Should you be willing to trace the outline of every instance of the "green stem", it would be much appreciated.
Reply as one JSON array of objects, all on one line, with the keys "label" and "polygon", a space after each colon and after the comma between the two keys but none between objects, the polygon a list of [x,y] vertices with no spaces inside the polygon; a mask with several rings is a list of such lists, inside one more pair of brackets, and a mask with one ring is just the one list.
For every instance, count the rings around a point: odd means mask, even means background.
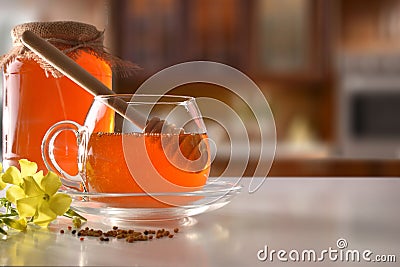
[{"label": "green stem", "polygon": [[77,217],[84,221],[87,221],[87,219],[76,212],[72,209],[71,208],[63,215],[66,217],[70,218]]},{"label": "green stem", "polygon": [[18,215],[18,213],[14,211],[9,212],[11,213],[1,214],[0,213],[0,218],[9,217],[19,216]]},{"label": "green stem", "polygon": [[7,235],[7,233],[1,226],[0,229],[0,234]]}]

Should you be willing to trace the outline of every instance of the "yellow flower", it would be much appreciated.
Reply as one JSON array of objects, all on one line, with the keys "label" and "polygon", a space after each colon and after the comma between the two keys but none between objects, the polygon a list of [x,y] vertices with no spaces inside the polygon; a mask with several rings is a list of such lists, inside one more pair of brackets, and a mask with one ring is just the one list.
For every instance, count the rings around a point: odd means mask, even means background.
[{"label": "yellow flower", "polygon": [[3,168],[1,162],[0,165],[0,190],[2,190],[6,187],[6,183],[4,183],[2,179],[3,173],[2,174]]},{"label": "yellow flower", "polygon": [[34,223],[41,226],[46,226],[58,216],[64,215],[69,209],[72,199],[67,194],[57,193],[58,190],[62,184],[59,177],[54,173],[50,171],[45,177],[42,171],[38,172],[36,163],[25,160],[20,160],[19,163],[21,168],[21,172],[15,167],[8,168],[2,177],[2,181],[13,185],[6,191],[6,198],[11,202],[15,204],[20,218],[31,218]]},{"label": "yellow flower", "polygon": [[20,159],[19,162],[21,168],[21,172],[14,166],[9,167],[2,175],[2,178],[3,182],[16,185],[20,185],[23,181],[22,177],[31,176],[42,176],[43,172],[41,171],[37,173],[37,164],[33,162],[31,162],[25,159]]}]

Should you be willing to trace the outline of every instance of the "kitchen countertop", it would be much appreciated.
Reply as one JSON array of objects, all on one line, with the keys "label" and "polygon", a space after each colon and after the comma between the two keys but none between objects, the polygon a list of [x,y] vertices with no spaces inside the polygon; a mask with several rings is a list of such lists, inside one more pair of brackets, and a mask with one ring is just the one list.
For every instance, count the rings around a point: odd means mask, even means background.
[{"label": "kitchen countertop", "polygon": [[[154,239],[150,241],[129,243],[122,239],[113,239],[108,242],[102,242],[93,237],[87,237],[82,241],[67,230],[67,226],[71,224],[68,219],[60,218],[47,229],[31,229],[25,233],[11,232],[7,240],[0,240],[0,265],[13,265],[126,266],[271,266],[287,264],[293,266],[343,266],[347,264],[358,266],[366,266],[366,260],[371,260],[367,266],[375,266],[374,261],[378,255],[385,259],[400,261],[400,215],[398,207],[400,200],[400,178],[351,178],[269,177],[256,193],[248,193],[249,178],[243,178],[240,182],[244,186],[241,193],[226,206],[214,211],[178,221],[140,224],[124,222],[118,227],[128,229],[156,229],[161,228],[172,229],[178,226],[180,230],[173,238]],[[112,226],[104,224],[101,217],[90,217],[85,227],[107,230]],[[355,260],[352,253],[365,253],[366,257],[358,262],[345,262],[345,255],[349,250],[348,259]],[[310,251],[316,251],[316,262],[307,258]],[[378,266],[396,266],[394,262],[385,262]],[[335,250],[344,257],[335,259]],[[300,262],[295,262],[297,251]],[[303,252],[305,261],[300,261]],[[65,230],[64,234],[59,233],[61,229]],[[257,183],[263,179],[258,177]]]},{"label": "kitchen countertop", "polygon": [[[363,159],[336,157],[313,158],[297,157],[287,157],[285,158],[279,158],[275,159],[269,172],[269,176],[280,177],[400,177],[400,165],[398,159]],[[228,161],[216,159],[212,164],[211,173],[212,176],[218,176],[225,171]],[[250,177],[254,175],[254,172],[259,161],[256,159],[250,159],[243,175]],[[230,167],[233,174],[238,175],[242,173],[241,169],[235,169],[237,161],[232,161]],[[239,162],[238,166],[242,166],[244,162]]]}]

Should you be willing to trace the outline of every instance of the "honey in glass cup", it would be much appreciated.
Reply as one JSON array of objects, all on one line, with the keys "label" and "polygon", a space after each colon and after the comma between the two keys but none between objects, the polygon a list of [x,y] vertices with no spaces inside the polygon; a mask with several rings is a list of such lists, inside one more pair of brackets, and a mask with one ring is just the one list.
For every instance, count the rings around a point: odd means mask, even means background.
[{"label": "honey in glass cup", "polygon": [[[207,134],[203,133],[195,133],[191,134],[183,133],[176,136],[168,134],[156,133],[136,133],[128,134],[96,132],[91,135],[89,141],[88,146],[87,165],[86,172],[89,191],[100,192],[117,192],[121,193],[140,192],[144,192],[143,188],[135,182],[125,161],[127,160],[129,165],[133,162],[145,169],[154,166],[157,172],[173,184],[184,187],[201,188],[205,183],[209,173],[209,164],[205,164],[203,168],[197,171],[190,171],[175,165],[167,156],[162,143],[165,142],[176,142],[175,138],[183,144],[179,147],[188,160],[196,160],[201,156],[200,148],[196,147],[197,145],[207,141]],[[123,145],[132,146],[138,149],[133,153],[128,153],[133,157],[125,158]],[[115,182],[114,176],[120,177],[124,177],[124,181]],[[146,151],[139,151],[142,146]],[[152,166],[147,166],[150,162]]]},{"label": "honey in glass cup", "polygon": [[[195,200],[195,197],[163,197],[153,196],[152,193],[179,192],[188,192],[201,189],[206,183],[210,170],[210,150],[205,127],[194,98],[177,96],[133,95],[111,95],[107,96],[96,96],[93,104],[88,113],[84,125],[69,121],[64,121],[57,123],[48,130],[43,141],[42,150],[47,167],[62,173],[64,185],[94,193],[146,193],[150,196],[130,198],[103,198],[99,201],[107,203],[115,207],[158,207],[179,206]],[[51,144],[56,140],[58,134],[67,129],[76,133],[80,153],[77,160],[80,167],[78,176],[71,175],[60,167],[51,152],[52,148]],[[172,131],[166,126],[166,130],[148,131],[136,126],[108,107],[107,103],[118,97],[127,102],[129,106],[148,120],[157,117],[177,131]]]}]

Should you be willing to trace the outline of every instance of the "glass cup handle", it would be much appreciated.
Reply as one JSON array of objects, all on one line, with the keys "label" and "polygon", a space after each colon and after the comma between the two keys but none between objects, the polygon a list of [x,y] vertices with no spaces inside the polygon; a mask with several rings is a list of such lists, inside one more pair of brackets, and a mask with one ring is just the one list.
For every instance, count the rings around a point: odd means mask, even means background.
[{"label": "glass cup handle", "polygon": [[[56,123],[48,129],[42,141],[41,147],[42,157],[47,168],[51,171],[61,174],[61,180],[64,186],[80,190],[83,188],[86,193],[87,191],[86,184],[86,180],[84,172],[84,168],[86,159],[86,150],[88,138],[88,131],[87,127],[81,125],[73,121],[65,120]],[[71,175],[69,174],[61,168],[55,159],[54,152],[54,143],[57,136],[64,131],[71,131],[75,134],[77,142],[78,150],[78,157],[77,161],[78,167],[78,175]]]}]

